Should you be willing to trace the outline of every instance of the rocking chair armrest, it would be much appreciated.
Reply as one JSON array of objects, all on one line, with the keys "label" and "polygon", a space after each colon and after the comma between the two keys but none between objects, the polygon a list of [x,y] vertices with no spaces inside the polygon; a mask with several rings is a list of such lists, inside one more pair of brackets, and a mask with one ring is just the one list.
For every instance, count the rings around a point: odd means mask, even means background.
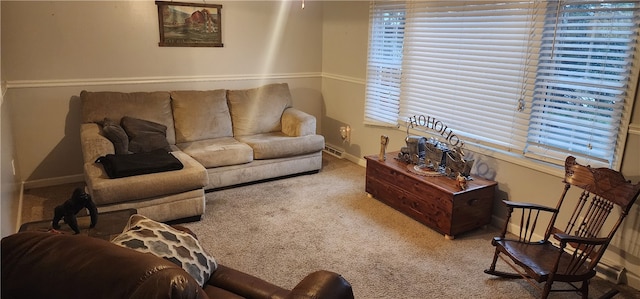
[{"label": "rocking chair armrest", "polygon": [[509,208],[516,208],[529,209],[540,210],[555,213],[559,211],[555,208],[553,208],[541,205],[530,203],[521,202],[517,202],[505,200],[503,200],[503,203]]},{"label": "rocking chair armrest", "polygon": [[600,245],[605,244],[610,241],[609,240],[608,238],[588,238],[575,236],[563,233],[555,233],[554,235],[556,239],[562,243],[566,244],[567,243],[574,243],[590,245]]}]

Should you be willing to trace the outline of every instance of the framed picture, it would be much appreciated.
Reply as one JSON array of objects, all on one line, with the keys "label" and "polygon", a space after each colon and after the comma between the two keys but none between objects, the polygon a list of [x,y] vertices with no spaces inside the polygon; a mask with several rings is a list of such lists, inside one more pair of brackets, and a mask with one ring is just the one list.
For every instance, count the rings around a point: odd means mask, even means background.
[{"label": "framed picture", "polygon": [[158,8],[159,29],[160,37],[159,47],[223,47],[222,39],[221,16],[222,5],[212,4],[160,1],[155,1]]}]

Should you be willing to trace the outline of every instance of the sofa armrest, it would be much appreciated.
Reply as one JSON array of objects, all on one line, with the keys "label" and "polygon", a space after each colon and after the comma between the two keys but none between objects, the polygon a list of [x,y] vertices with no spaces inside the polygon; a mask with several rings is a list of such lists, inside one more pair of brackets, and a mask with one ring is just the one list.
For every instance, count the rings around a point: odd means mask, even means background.
[{"label": "sofa armrest", "polygon": [[103,135],[101,133],[101,127],[96,123],[83,123],[80,127],[80,137],[84,163],[94,163],[98,157],[108,154],[115,154],[115,149],[113,143]]},{"label": "sofa armrest", "polygon": [[331,271],[322,270],[311,273],[307,276],[299,283],[295,286],[286,298],[313,298],[320,299],[324,298],[329,299],[353,299],[354,297],[350,283],[340,275]]},{"label": "sofa armrest", "polygon": [[80,235],[57,234],[45,232],[21,232],[3,238],[1,242],[1,297],[7,299],[30,298],[105,298],[179,298],[208,299],[207,295],[194,279],[180,267],[167,260],[148,253],[143,253],[116,245],[104,240]]},{"label": "sofa armrest", "polygon": [[[288,292],[284,289],[254,276],[245,273],[235,269],[218,264],[218,268],[213,273],[207,284],[227,291],[245,298],[283,298]],[[205,292],[208,290],[205,284]]]},{"label": "sofa armrest", "polygon": [[316,118],[313,116],[300,110],[293,108],[287,108],[283,113],[281,120],[282,132],[289,136],[295,137],[299,136],[312,135],[316,134]]},{"label": "sofa armrest", "polygon": [[[327,299],[352,299],[354,298],[351,286],[343,277],[336,273],[328,271],[322,270],[314,272],[308,275],[290,291],[284,289],[268,282],[235,269],[224,266],[219,264],[217,269],[212,275],[210,279],[207,283],[210,287],[215,287],[246,298],[282,298],[297,299],[304,298]],[[209,289],[205,286],[205,292]]]}]

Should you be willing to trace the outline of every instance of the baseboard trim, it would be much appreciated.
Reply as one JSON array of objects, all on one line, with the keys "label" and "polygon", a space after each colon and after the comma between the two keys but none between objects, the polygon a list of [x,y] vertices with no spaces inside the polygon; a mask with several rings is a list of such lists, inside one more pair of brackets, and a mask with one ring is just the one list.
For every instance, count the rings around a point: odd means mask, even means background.
[{"label": "baseboard trim", "polygon": [[22,190],[27,190],[37,188],[47,187],[59,185],[63,184],[83,182],[84,180],[84,175],[78,174],[79,175],[74,175],[58,177],[45,179],[35,180],[23,182]]},{"label": "baseboard trim", "polygon": [[22,214],[23,206],[24,190],[25,190],[24,186],[24,182],[21,182],[19,188],[18,205],[18,209],[16,219],[15,232],[17,233],[22,223]]},{"label": "baseboard trim", "polygon": [[626,278],[626,284],[631,287],[636,289],[640,289],[640,276],[637,275],[628,271],[625,272]]},{"label": "baseboard trim", "polygon": [[356,164],[363,167],[366,167],[366,160],[363,158],[358,157],[350,154],[345,151],[343,154],[343,158]]}]

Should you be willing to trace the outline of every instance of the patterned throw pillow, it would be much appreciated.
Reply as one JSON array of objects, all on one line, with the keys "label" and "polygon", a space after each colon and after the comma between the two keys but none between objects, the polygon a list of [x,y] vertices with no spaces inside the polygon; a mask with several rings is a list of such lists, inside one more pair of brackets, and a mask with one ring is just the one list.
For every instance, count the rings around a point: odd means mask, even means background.
[{"label": "patterned throw pillow", "polygon": [[123,233],[114,238],[111,242],[120,246],[130,248],[143,253],[150,253],[168,260],[180,266],[187,272],[202,286],[208,281],[211,275],[217,268],[217,264],[214,258],[203,249],[196,238],[188,233],[175,229],[168,225],[154,221],[139,214],[131,215],[128,223],[125,227]]}]

